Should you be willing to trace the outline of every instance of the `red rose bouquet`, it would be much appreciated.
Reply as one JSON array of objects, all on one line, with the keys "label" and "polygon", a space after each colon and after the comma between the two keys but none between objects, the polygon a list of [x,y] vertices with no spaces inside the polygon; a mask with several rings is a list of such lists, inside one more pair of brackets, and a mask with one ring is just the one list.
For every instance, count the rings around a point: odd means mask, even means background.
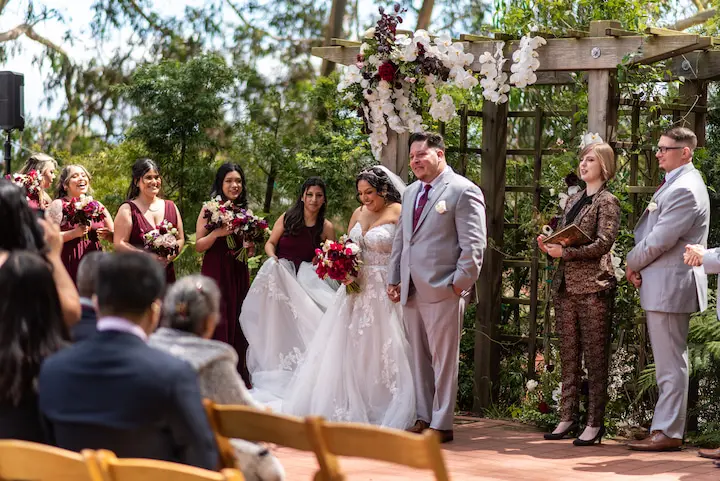
[{"label": "red rose bouquet", "polygon": [[[205,210],[204,219],[206,219],[205,228],[210,231],[224,226],[228,226],[233,229],[233,233],[242,235],[243,239],[248,242],[253,241],[260,240],[267,234],[268,228],[268,222],[264,219],[253,214],[251,210],[241,208],[235,205],[229,200],[223,203],[220,196],[217,197],[203,204]],[[227,235],[226,241],[229,248],[234,251],[238,248],[233,235]],[[247,262],[247,250],[243,247],[237,252],[237,259],[243,262]]]},{"label": "red rose bouquet", "polygon": [[355,293],[360,292],[360,286],[356,281],[362,261],[360,258],[361,249],[359,245],[353,242],[346,236],[342,236],[339,241],[326,240],[320,248],[316,249],[316,255],[312,263],[316,266],[316,272],[321,279],[329,278],[346,284],[346,293]]},{"label": "red rose bouquet", "polygon": [[32,170],[27,174],[15,173],[11,175],[6,175],[5,177],[17,185],[24,188],[25,190],[28,201],[33,201],[39,203],[41,190],[40,179],[37,170]]},{"label": "red rose bouquet", "polygon": [[[63,206],[63,215],[67,222],[72,225],[81,225],[90,227],[95,222],[102,222],[105,217],[105,208],[99,202],[95,200],[89,195],[82,194],[79,198],[73,198]],[[84,238],[87,239],[87,233]]]},{"label": "red rose bouquet", "polygon": [[168,258],[166,257],[178,254],[179,250],[179,232],[170,222],[163,220],[157,228],[146,232],[143,237],[144,245],[145,249],[161,257]]}]

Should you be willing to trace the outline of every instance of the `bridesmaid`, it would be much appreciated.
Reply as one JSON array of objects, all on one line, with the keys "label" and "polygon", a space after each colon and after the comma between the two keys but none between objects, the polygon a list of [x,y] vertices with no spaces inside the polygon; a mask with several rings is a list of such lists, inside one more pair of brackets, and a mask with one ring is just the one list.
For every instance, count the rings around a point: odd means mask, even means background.
[{"label": "bridesmaid", "polygon": [[315,250],[326,239],[335,240],[334,228],[331,222],[325,219],[326,198],[325,193],[325,183],[318,177],[310,177],[304,183],[301,190],[301,196],[293,206],[276,220],[269,238],[265,245],[265,252],[270,257],[287,259],[293,262],[297,271],[303,262],[311,262],[315,256]]},{"label": "bridesmaid", "polygon": [[[226,228],[220,228],[209,231],[205,228],[204,207],[198,217],[196,225],[196,250],[201,253],[205,252],[202,265],[201,273],[215,280],[220,288],[220,318],[212,338],[232,345],[238,354],[238,370],[245,384],[250,388],[250,378],[246,363],[246,354],[248,343],[238,322],[242,304],[247,294],[250,283],[250,278],[247,264],[236,259],[236,254],[228,246],[225,238],[229,235],[235,237],[235,245],[240,246],[241,242],[251,256],[254,255],[254,243],[246,241]],[[247,208],[246,180],[243,170],[238,164],[224,163],[217,171],[211,194],[212,199],[219,195],[223,202],[230,200],[238,207]]]},{"label": "bridesmaid", "polygon": [[[132,167],[132,180],[126,196],[126,202],[121,205],[115,218],[114,247],[119,251],[135,251],[144,249],[143,235],[154,229],[164,220],[171,223],[177,228],[179,235],[179,253],[184,245],[184,234],[181,216],[175,204],[171,201],[160,198],[162,183],[160,172],[156,163],[148,158],[139,158]],[[158,256],[158,260],[166,267],[166,278],[168,283],[173,283],[176,277],[173,262],[177,255],[164,258]]]},{"label": "bridesmaid", "polygon": [[31,202],[31,207],[35,209],[48,209],[52,201],[51,197],[47,192],[50,188],[56,176],[56,171],[58,167],[55,159],[48,155],[43,153],[37,153],[30,156],[20,171],[21,174],[27,174],[34,169],[40,177],[40,186],[41,188],[39,205],[34,205],[36,202]]},{"label": "bridesmaid", "polygon": [[51,216],[61,227],[63,243],[62,257],[63,263],[74,282],[76,282],[77,271],[80,261],[85,253],[102,250],[100,239],[112,242],[114,225],[110,212],[106,208],[103,222],[95,222],[91,226],[73,225],[69,223],[64,214],[65,208],[72,198],[78,198],[82,195],[90,192],[91,175],[82,165],[68,165],[63,168],[59,178],[56,198],[52,203],[50,207]]}]

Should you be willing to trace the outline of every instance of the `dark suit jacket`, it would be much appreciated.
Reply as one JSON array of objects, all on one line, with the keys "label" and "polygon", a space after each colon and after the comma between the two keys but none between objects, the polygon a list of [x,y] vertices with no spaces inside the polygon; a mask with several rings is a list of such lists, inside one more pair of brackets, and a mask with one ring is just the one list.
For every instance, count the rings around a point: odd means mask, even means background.
[{"label": "dark suit jacket", "polygon": [[203,409],[196,374],[189,364],[170,355],[149,347],[145,342],[132,334],[114,331],[103,331],[46,359],[41,368],[39,379],[39,408],[47,422],[50,440],[59,447],[77,451],[85,448],[113,450],[119,457],[142,457],[183,463],[209,469],[216,469],[218,465],[218,454],[213,434]]},{"label": "dark suit jacket", "polygon": [[90,306],[82,305],[82,310],[81,317],[78,323],[77,323],[70,328],[71,337],[73,342],[83,341],[93,335],[97,332],[97,316],[94,308]]},{"label": "dark suit jacket", "polygon": [[[593,239],[589,244],[575,247],[566,247],[553,280],[552,290],[556,296],[564,279],[566,292],[573,295],[594,293],[614,288],[616,283],[610,252],[618,234],[620,222],[620,205],[618,199],[608,191],[603,189],[594,195],[592,202],[581,209],[573,222]],[[579,201],[584,190],[575,194],[568,199],[558,230],[565,226],[565,217],[574,204]]]}]

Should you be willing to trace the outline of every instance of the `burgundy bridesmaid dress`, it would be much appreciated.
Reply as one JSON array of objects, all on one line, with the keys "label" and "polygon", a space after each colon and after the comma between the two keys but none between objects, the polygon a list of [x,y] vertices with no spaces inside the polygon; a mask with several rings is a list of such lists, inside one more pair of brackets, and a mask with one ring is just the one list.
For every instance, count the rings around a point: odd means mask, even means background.
[{"label": "burgundy bridesmaid dress", "polygon": [[[242,331],[239,320],[242,305],[250,286],[250,277],[248,267],[246,263],[238,261],[235,254],[227,245],[226,237],[218,237],[210,248],[205,252],[201,270],[202,274],[215,280],[219,286],[221,294],[220,309],[220,318],[212,339],[222,341],[234,347],[238,355],[238,364],[237,369],[248,388],[252,386],[246,362],[248,342]],[[235,243],[239,249],[242,245],[242,239],[234,233]]]},{"label": "burgundy bridesmaid dress", "polygon": [[277,257],[292,261],[296,268],[296,273],[302,262],[311,262],[315,256],[315,249],[320,246],[315,243],[316,232],[317,230],[315,226],[310,227],[304,226],[296,235],[292,236],[283,235],[280,239],[277,246],[276,253]]},{"label": "burgundy bridesmaid dress", "polygon": [[[144,243],[143,238],[144,234],[156,228],[156,226],[152,225],[145,217],[136,205],[130,201],[124,202],[129,205],[131,210],[132,224],[132,228],[129,240],[129,243],[135,247],[142,249],[144,248]],[[178,223],[177,213],[175,205],[171,200],[164,200],[165,206],[164,215],[164,219],[177,227]],[[169,263],[166,268],[166,280],[167,284],[171,284],[175,282],[176,278],[175,271],[173,263]]]},{"label": "burgundy bridesmaid dress", "polygon": [[[79,265],[84,253],[103,250],[97,233],[97,229],[105,226],[103,222],[96,222],[91,225],[86,239],[82,237],[72,239],[64,243],[61,255],[62,261],[73,282],[77,283],[76,278]],[[61,226],[61,231],[66,232],[74,229],[76,225],[69,224],[63,215]],[[62,199],[63,212],[68,201]]]}]

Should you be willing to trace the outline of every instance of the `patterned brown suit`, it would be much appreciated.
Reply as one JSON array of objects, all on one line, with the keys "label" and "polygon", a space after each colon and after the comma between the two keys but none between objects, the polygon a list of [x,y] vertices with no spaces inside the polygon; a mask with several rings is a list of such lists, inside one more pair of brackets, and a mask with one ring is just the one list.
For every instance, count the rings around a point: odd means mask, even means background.
[{"label": "patterned brown suit", "polygon": [[[604,188],[594,195],[591,202],[583,207],[572,222],[590,236],[592,242],[583,246],[565,247],[552,283],[552,288],[556,319],[556,328],[561,340],[560,356],[562,368],[562,396],[560,412],[562,421],[570,421],[576,418],[579,408],[579,392],[582,374],[582,358],[584,354],[589,383],[589,399],[587,425],[597,427],[602,425],[606,402],[611,311],[616,283],[610,252],[618,233],[620,220],[620,207],[618,199]],[[575,203],[581,199],[584,191],[569,197],[559,228],[565,226],[565,217]]]}]

